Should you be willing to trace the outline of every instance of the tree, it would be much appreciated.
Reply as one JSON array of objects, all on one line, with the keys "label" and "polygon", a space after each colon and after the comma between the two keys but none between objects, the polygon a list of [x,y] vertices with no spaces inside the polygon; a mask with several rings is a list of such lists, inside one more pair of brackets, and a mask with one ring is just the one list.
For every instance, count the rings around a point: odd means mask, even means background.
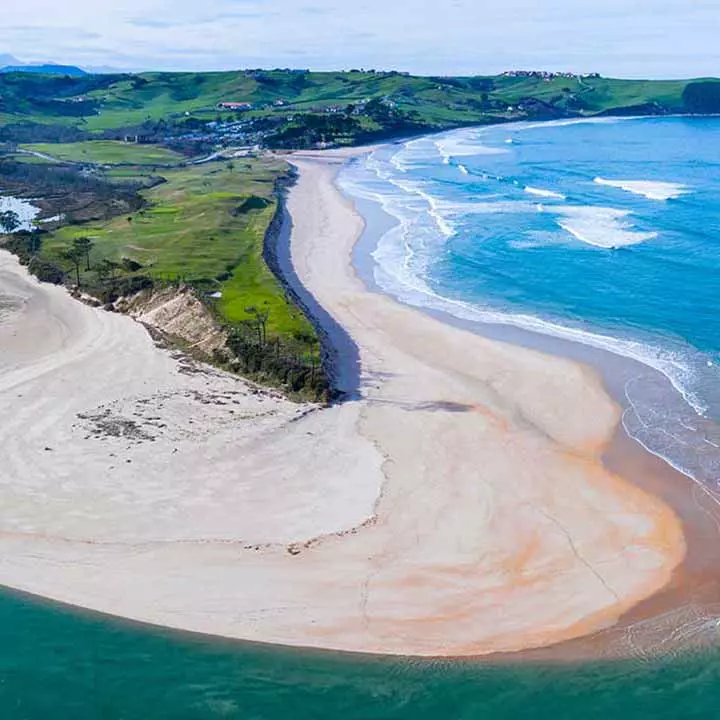
[{"label": "tree", "polygon": [[317,370],[318,369],[316,348],[318,344],[318,340],[314,333],[304,331],[300,331],[294,335],[297,340],[308,348],[308,352],[311,368],[311,379],[310,384],[312,388],[315,385]]},{"label": "tree", "polygon": [[73,264],[75,269],[76,281],[78,288],[81,285],[80,272],[81,263],[84,258],[84,252],[76,247],[72,247],[62,252],[62,258]]},{"label": "tree", "polygon": [[104,259],[100,265],[98,269],[99,276],[100,275],[106,276],[109,275],[112,282],[116,281],[117,271],[122,267],[119,263],[108,259]]},{"label": "tree", "polygon": [[253,319],[257,325],[258,329],[258,337],[260,346],[264,347],[267,341],[267,326],[270,313],[267,308],[260,309],[256,306],[252,306],[245,309],[245,310]]},{"label": "tree", "polygon": [[78,237],[73,240],[73,247],[84,256],[86,263],[86,269],[88,272],[91,268],[90,261],[90,253],[94,245],[94,244],[90,238],[84,236]]},{"label": "tree", "polygon": [[20,227],[21,223],[20,219],[17,213],[11,210],[0,213],[0,226],[4,233],[8,234],[13,232]]}]

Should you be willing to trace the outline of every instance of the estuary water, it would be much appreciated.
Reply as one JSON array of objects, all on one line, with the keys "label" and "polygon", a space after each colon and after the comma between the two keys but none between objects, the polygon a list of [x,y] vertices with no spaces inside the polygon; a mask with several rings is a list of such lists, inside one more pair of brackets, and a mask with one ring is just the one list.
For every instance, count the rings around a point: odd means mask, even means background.
[{"label": "estuary water", "polygon": [[469,323],[519,328],[597,348],[635,361],[623,379],[626,430],[651,450],[716,493],[720,479],[720,206],[720,117],[669,118],[603,119],[517,124],[460,130],[386,146],[350,164],[340,176],[340,186],[351,198],[379,205],[392,220],[376,232],[372,248],[374,281],[381,289],[410,304],[448,314]]},{"label": "estuary water", "polygon": [[306,651],[218,640],[136,625],[4,592],[0,597],[0,716],[5,720],[204,720],[208,719],[259,720],[445,720],[603,720],[612,716],[630,720],[713,720],[720,704],[720,654],[716,651],[632,661],[546,666],[528,664],[492,666],[471,662],[440,662],[366,657]]},{"label": "estuary water", "polygon": [[3,196],[0,188],[0,213],[9,212],[14,212],[18,217],[19,224],[18,230],[29,230],[33,228],[35,218],[39,215],[40,210],[34,206],[29,201],[9,196]]}]

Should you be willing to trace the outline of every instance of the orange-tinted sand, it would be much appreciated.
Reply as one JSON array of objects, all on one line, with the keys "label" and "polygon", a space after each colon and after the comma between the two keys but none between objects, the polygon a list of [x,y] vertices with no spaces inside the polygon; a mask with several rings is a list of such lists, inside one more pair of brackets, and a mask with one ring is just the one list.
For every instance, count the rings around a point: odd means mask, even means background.
[{"label": "orange-tinted sand", "polygon": [[[41,298],[45,321],[64,324],[68,331],[39,365],[20,357],[14,384],[0,378],[0,466],[3,513],[0,517],[0,582],[85,607],[173,627],[259,641],[353,651],[432,656],[485,655],[546,646],[606,629],[670,583],[685,556],[686,544],[678,514],[666,502],[602,464],[618,426],[619,411],[593,370],[568,360],[489,340],[447,325],[364,288],[352,271],[349,255],[363,224],[332,183],[342,157],[308,155],[293,158],[302,173],[288,203],[293,222],[291,252],[298,278],[359,346],[363,397],[296,420],[299,410],[275,397],[265,405],[249,392],[241,405],[251,421],[228,422],[211,414],[193,429],[158,438],[149,448],[96,445],[77,430],[77,413],[164,383],[169,394],[186,392],[188,382],[132,321],[79,306],[60,292],[36,287],[8,262],[2,267],[29,295]],[[107,469],[109,447],[139,468]],[[202,383],[229,393],[231,380],[212,372]],[[121,336],[123,352],[106,352],[102,342]],[[192,418],[192,407],[181,404],[172,411]],[[63,450],[48,459],[43,443]],[[44,416],[41,436],[30,430]]]}]

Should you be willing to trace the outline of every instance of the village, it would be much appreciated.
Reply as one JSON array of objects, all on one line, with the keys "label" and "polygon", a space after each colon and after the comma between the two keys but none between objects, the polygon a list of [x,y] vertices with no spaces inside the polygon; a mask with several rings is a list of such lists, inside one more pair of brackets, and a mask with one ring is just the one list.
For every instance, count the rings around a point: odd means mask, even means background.
[{"label": "village", "polygon": [[548,81],[559,78],[580,80],[589,79],[598,79],[602,76],[598,72],[579,74],[571,72],[560,72],[540,71],[512,70],[501,73],[501,77],[518,78],[525,78],[542,79]]}]

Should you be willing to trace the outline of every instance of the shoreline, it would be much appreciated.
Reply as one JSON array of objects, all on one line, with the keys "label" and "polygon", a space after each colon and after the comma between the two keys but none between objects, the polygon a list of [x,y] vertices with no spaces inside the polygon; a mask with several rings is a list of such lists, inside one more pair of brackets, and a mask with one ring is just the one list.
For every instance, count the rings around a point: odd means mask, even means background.
[{"label": "shoreline", "polygon": [[[446,297],[427,288],[410,288],[386,273],[382,263],[376,263],[371,256],[385,232],[396,229],[402,222],[377,196],[371,197],[364,193],[353,195],[354,173],[350,173],[348,187],[339,178],[338,189],[368,221],[368,226],[353,250],[353,264],[358,275],[367,288],[444,322],[487,338],[571,359],[599,370],[610,394],[626,411],[623,419],[627,432],[649,452],[659,457],[681,473],[713,486],[716,473],[702,461],[709,444],[717,437],[718,423],[705,414],[706,406],[683,382],[682,375],[691,373],[694,367],[682,357],[676,362],[672,353],[668,353],[662,344],[651,337],[633,337],[578,323],[565,323],[516,309],[505,311]],[[658,394],[662,394],[664,408],[676,419],[675,428],[653,423],[653,408]],[[684,423],[697,427],[694,435],[675,435],[674,430],[682,430]],[[376,267],[380,272],[381,281],[375,277]],[[713,364],[702,362],[702,369]]]},{"label": "shoreline", "polygon": [[[7,510],[0,525],[0,582],[20,590],[116,616],[193,632],[278,645],[385,655],[518,660],[574,637],[593,638],[669,585],[685,556],[685,537],[676,513],[667,503],[606,469],[601,460],[617,428],[620,408],[607,396],[596,373],[576,363],[472,335],[366,290],[355,275],[349,260],[363,223],[332,183],[344,154],[294,155],[305,168],[287,203],[294,225],[287,258],[307,292],[358,348],[361,390],[344,403],[308,415],[274,397],[255,397],[240,381],[213,370],[186,378],[175,360],[155,347],[137,323],[77,304],[60,289],[40,288],[8,261],[4,278],[28,296],[14,311],[41,324],[61,320],[58,336],[50,335],[40,359],[16,338],[8,346],[18,354],[16,381],[2,386],[7,438],[0,444],[14,476],[0,487]],[[126,416],[137,414],[159,382],[167,384],[166,396],[150,410],[162,418],[180,416],[197,426],[165,429],[151,443],[124,446],[109,437],[98,443],[76,420],[127,398]],[[223,401],[198,420],[194,382]],[[245,421],[217,422],[236,392]],[[49,397],[63,401],[62,412],[44,417]],[[141,483],[129,464],[113,475],[124,460],[144,467]],[[32,417],[43,416],[42,432],[33,431]],[[23,463],[24,456],[36,459],[38,468]]]},{"label": "shoreline", "polygon": [[[508,654],[501,653],[491,656],[499,661],[522,661],[587,660],[600,657],[628,657],[627,631],[635,629],[649,652],[666,653],[713,643],[719,608],[717,600],[720,596],[720,551],[714,550],[720,529],[720,501],[704,485],[659,453],[648,447],[626,429],[624,414],[602,456],[603,466],[620,477],[632,477],[632,483],[662,499],[676,511],[682,522],[688,545],[687,554],[666,585],[627,611],[614,626],[596,633],[550,646]],[[352,263],[354,272],[367,289],[452,326],[487,338],[571,360],[592,367],[601,379],[607,393],[625,412],[629,409],[624,387],[635,367],[641,367],[645,373],[654,374],[681,396],[665,373],[635,358],[559,336],[549,335],[510,324],[466,320],[439,309],[411,305],[379,287],[373,275],[374,261],[368,256],[377,241],[377,232],[368,238],[367,222],[364,218],[365,228],[352,249]],[[339,193],[354,207],[358,204],[374,206],[390,227],[396,223],[376,202],[347,196],[335,177],[335,184]],[[685,626],[686,632],[681,639],[668,638],[670,631]],[[677,627],[668,627],[669,615]]]},{"label": "shoreline", "polygon": [[[308,158],[312,160],[322,157],[326,158],[330,155],[327,153],[320,155],[313,153],[297,153],[295,157],[300,157],[304,160]],[[547,648],[536,651],[528,651],[531,652],[535,652],[538,658],[547,659],[548,655],[546,654]],[[420,312],[424,315],[434,317],[442,313],[425,313],[414,308],[411,309],[415,312]],[[498,658],[503,654],[502,653],[498,654],[493,654],[492,657],[494,658]],[[357,246],[358,242],[362,242],[359,240],[353,244],[353,248]],[[510,657],[518,658],[514,652]],[[341,190],[337,189],[336,190],[339,194]],[[651,597],[654,596],[655,593],[651,593]],[[346,200],[347,204],[352,204]],[[581,652],[582,656],[586,653]],[[387,295],[383,295],[383,297],[388,297]],[[395,302],[395,300],[393,299],[390,301]],[[562,655],[565,651],[563,648]],[[354,254],[354,250],[350,251]],[[353,273],[357,271],[353,269]],[[408,307],[407,305],[403,307]],[[482,333],[479,334],[482,336]],[[341,153],[337,153],[340,155]]]}]

